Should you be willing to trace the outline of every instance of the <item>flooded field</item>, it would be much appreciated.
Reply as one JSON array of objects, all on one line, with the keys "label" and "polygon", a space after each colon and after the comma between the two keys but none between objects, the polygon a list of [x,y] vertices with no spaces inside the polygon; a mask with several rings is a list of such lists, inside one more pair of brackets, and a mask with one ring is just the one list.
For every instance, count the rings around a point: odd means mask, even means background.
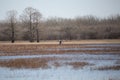
[{"label": "flooded field", "polygon": [[[26,47],[22,45],[16,48],[16,44],[14,49],[10,49],[9,51],[9,47],[5,45],[2,45],[2,48],[0,48],[0,80],[120,80],[120,44],[83,44],[81,45],[53,45],[41,46],[37,45]],[[10,46],[13,47],[15,46]]]}]

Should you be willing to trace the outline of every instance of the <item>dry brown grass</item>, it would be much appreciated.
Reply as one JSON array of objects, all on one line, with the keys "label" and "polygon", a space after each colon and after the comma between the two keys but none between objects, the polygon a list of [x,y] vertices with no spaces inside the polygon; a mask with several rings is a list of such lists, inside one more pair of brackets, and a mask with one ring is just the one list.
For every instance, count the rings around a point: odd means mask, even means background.
[{"label": "dry brown grass", "polygon": [[120,70],[120,65],[115,65],[117,66],[109,66],[99,67],[95,70]]},{"label": "dry brown grass", "polygon": [[63,44],[107,44],[116,43],[120,43],[120,39],[104,39],[102,40],[75,40],[71,41],[67,41]]},{"label": "dry brown grass", "polygon": [[[49,58],[32,58],[18,59],[3,60],[0,61],[0,65],[1,67],[14,68],[20,69],[21,68],[33,69],[40,68],[44,69],[51,68],[53,65],[56,69],[57,68],[63,66],[68,65],[73,67],[73,69],[77,69],[82,68],[87,65],[91,65],[89,63],[85,62],[66,62],[61,64],[61,63],[57,61],[62,60],[64,59],[60,58],[56,58],[52,57],[53,58],[47,57]],[[51,63],[52,66],[48,65],[51,64],[48,62],[51,61],[54,63]]]},{"label": "dry brown grass", "polygon": [[[102,46],[88,46],[77,44],[64,44],[60,45],[56,44],[11,44],[13,45],[9,44],[1,44],[0,47],[0,56],[4,56],[19,55],[32,55],[47,54],[57,54],[72,53],[81,53],[79,52],[86,53],[102,53],[111,52],[120,53],[120,47],[118,46],[119,47],[105,46],[106,47]],[[104,50],[60,50],[60,48],[104,48]],[[110,49],[105,49],[108,48]],[[47,50],[50,49],[52,50]]]},{"label": "dry brown grass", "polygon": [[40,68],[44,69],[49,68],[48,63],[49,60],[54,60],[50,58],[28,58],[24,59],[15,59],[11,60],[13,59],[9,60],[0,61],[0,66],[3,67],[16,68]]},{"label": "dry brown grass", "polygon": [[62,66],[62,64],[60,64],[60,63],[56,61],[56,63],[55,61],[52,65],[57,68]]},{"label": "dry brown grass", "polygon": [[82,68],[87,65],[91,65],[89,63],[85,62],[67,62],[66,65],[70,65],[71,66],[75,69]]},{"label": "dry brown grass", "polygon": [[[101,39],[103,40],[98,39],[96,40],[63,40],[63,42],[61,43],[66,44],[107,44],[116,43],[120,43],[120,39]],[[17,44],[15,45],[20,44],[59,44],[59,41],[57,40],[47,40],[43,41],[44,40],[40,41],[40,43],[35,42],[31,43],[28,41],[16,41],[14,44]],[[9,42],[11,41],[0,41],[0,44],[13,44],[11,43]]]},{"label": "dry brown grass", "polygon": [[40,68],[44,69],[51,68],[49,61],[50,61],[54,62],[50,64],[55,67],[56,68],[67,65],[72,66],[73,66],[74,69],[76,69],[86,66],[84,65],[89,65],[89,63],[85,62],[70,62],[62,63],[62,64],[59,62],[57,61],[62,60],[66,60],[66,57],[65,59],[63,58],[51,57],[47,57],[45,58],[24,58],[26,59],[22,58],[24,59],[20,58],[22,59],[17,59],[3,60],[0,61],[0,66],[2,67],[15,68],[19,69],[20,68],[28,68],[26,69],[32,68],[33,69]]}]

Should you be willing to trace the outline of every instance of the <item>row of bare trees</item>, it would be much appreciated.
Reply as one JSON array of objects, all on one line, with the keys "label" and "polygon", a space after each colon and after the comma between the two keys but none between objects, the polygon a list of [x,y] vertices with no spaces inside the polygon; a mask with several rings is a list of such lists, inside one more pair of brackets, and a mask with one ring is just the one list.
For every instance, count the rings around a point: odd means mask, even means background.
[{"label": "row of bare trees", "polygon": [[42,15],[41,14],[38,10],[31,7],[26,7],[23,12],[19,17],[18,19],[17,15],[17,11],[13,10],[7,12],[7,16],[6,20],[2,21],[0,21],[0,40],[2,41],[6,41],[11,40],[12,44],[13,42],[14,44],[15,40],[29,40],[30,42],[34,42],[35,40],[38,42],[41,40],[56,40],[61,39],[68,40],[91,39],[116,39],[120,38],[120,15],[117,15],[102,19],[96,18],[98,17],[90,16],[78,17],[73,19],[59,18],[53,17],[55,18],[50,18],[43,20],[41,20]]},{"label": "row of bare trees", "polygon": [[[3,38],[1,36],[1,40],[11,40],[12,43],[16,42],[15,41],[17,32],[23,32],[21,31],[25,28],[24,27],[26,28],[27,37],[31,43],[32,42],[33,42],[36,35],[36,41],[39,42],[39,29],[38,24],[40,23],[41,15],[41,14],[38,10],[31,7],[27,7],[29,8],[25,8],[23,12],[20,16],[20,20],[17,19],[17,11],[13,10],[8,11],[7,14],[7,19],[3,22],[0,23],[5,25],[6,26],[0,26],[3,30],[3,27],[4,27],[6,28],[2,31],[3,35],[5,32],[5,34],[9,34],[10,35],[5,35],[4,34]],[[9,37],[7,39],[3,39],[5,38],[4,36],[5,36]],[[24,28],[19,28],[19,27],[23,27]],[[7,31],[7,32],[4,31],[8,30]],[[19,36],[18,34],[17,36]]]}]

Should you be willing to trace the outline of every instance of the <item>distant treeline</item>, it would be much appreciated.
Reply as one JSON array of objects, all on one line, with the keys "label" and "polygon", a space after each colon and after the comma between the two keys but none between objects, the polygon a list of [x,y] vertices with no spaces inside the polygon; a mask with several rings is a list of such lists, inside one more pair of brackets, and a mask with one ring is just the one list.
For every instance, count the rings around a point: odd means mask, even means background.
[{"label": "distant treeline", "polygon": [[7,16],[6,20],[2,21],[0,21],[0,40],[3,41],[7,41],[9,40],[13,42],[16,40],[27,40],[31,42],[35,41],[39,42],[39,40],[72,40],[89,39],[120,39],[120,15],[116,15],[106,18],[102,19],[92,16],[77,17],[73,19],[59,18],[56,17],[47,19],[42,19],[42,16],[40,12],[36,9],[29,7],[27,8],[25,8],[25,9],[22,14],[21,14],[19,18],[17,18],[17,12],[12,10],[7,12]]}]

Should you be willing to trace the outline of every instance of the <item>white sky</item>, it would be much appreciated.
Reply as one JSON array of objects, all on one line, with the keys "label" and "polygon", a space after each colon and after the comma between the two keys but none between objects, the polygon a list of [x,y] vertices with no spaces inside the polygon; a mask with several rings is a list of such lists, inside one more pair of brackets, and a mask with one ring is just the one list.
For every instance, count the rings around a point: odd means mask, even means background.
[{"label": "white sky", "polygon": [[56,17],[54,16],[58,17],[69,18],[73,18],[78,16],[82,16],[91,15],[103,18],[103,17],[107,17],[113,15],[120,14],[120,0],[0,0],[0,19],[4,19],[6,16],[6,12],[9,10],[17,10],[19,14],[21,14],[23,10],[27,7],[32,7],[37,9],[42,13],[43,17],[47,18],[50,17]]}]

